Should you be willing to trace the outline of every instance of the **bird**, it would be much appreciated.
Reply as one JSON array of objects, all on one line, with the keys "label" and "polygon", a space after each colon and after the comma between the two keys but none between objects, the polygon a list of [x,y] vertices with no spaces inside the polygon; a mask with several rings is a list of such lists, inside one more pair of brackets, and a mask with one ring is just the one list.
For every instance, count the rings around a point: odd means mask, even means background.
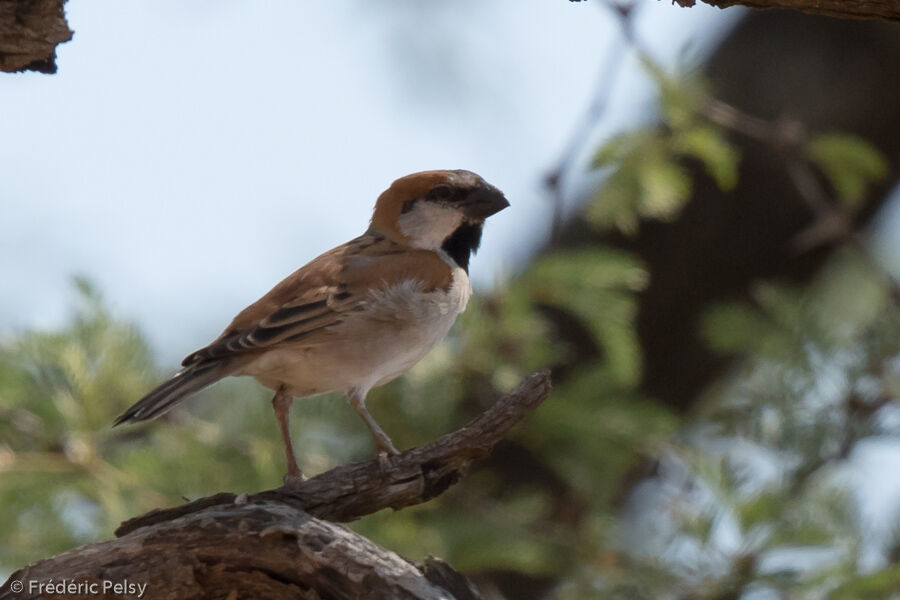
[{"label": "bird", "polygon": [[468,271],[471,257],[479,248],[486,219],[510,206],[503,192],[468,170],[437,170],[412,173],[396,180],[377,198],[368,229],[361,235],[320,255],[284,279],[258,300],[240,312],[213,342],[187,356],[176,375],[153,389],[114,420],[114,425],[156,419],[185,398],[228,376],[249,376],[275,392],[272,403],[284,447],[287,470],[285,484],[303,479],[292,445],[289,414],[294,398],[341,391],[372,434],[379,459],[398,453],[393,443],[366,408],[366,395],[373,388],[388,383],[410,369],[444,338],[466,306],[472,292]]}]

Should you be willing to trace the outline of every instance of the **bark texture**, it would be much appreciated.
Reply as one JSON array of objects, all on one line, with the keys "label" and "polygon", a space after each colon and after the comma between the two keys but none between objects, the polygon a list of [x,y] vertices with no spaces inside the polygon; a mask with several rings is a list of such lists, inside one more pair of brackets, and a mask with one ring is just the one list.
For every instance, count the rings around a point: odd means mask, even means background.
[{"label": "bark texture", "polygon": [[[900,21],[900,0],[859,0],[855,1],[837,0],[701,0],[707,4],[721,8],[740,5],[758,9],[787,9],[840,18],[855,18],[878,19],[893,21]],[[684,7],[695,6],[696,0],[672,0],[677,4]]]},{"label": "bark texture", "polygon": [[[40,584],[75,585],[74,594],[64,587],[64,596],[70,600],[96,598],[105,587],[116,584],[144,586],[142,599],[173,598],[219,598],[227,600],[266,598],[335,599],[365,598],[470,600],[481,597],[467,579],[438,559],[430,558],[420,566],[331,521],[349,521],[388,507],[396,509],[426,501],[442,493],[466,472],[473,462],[487,455],[512,427],[546,398],[550,390],[550,375],[544,371],[527,377],[519,386],[465,426],[430,443],[389,458],[339,467],[298,484],[250,495],[222,493],[177,507],[153,511],[123,523],[116,532],[117,539],[86,545],[28,566],[14,573],[0,589],[0,600],[61,597],[57,589],[48,590]],[[138,597],[141,587],[136,587],[118,597]]]},{"label": "bark texture", "polygon": [[55,73],[57,69],[56,62],[56,46],[70,40],[73,34],[66,21],[64,11],[65,0],[0,0],[0,70],[5,72],[34,71],[45,73]]}]

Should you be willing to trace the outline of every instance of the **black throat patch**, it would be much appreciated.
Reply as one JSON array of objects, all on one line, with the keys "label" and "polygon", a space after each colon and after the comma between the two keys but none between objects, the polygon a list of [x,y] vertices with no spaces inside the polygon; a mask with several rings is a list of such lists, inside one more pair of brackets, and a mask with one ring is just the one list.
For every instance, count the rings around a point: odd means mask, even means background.
[{"label": "black throat patch", "polygon": [[476,252],[480,244],[483,228],[483,223],[464,223],[457,228],[443,243],[442,248],[458,265],[468,273],[468,268],[471,255]]}]

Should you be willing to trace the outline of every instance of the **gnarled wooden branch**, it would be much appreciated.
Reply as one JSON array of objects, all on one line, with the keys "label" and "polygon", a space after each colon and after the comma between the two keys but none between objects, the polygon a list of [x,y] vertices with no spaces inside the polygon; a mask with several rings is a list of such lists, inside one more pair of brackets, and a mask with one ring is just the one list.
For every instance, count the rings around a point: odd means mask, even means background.
[{"label": "gnarled wooden branch", "polygon": [[[431,500],[457,481],[475,461],[487,455],[512,427],[546,398],[551,387],[548,372],[529,375],[519,386],[465,426],[430,443],[389,458],[339,467],[303,482],[255,494],[218,494],[173,508],[152,511],[123,523],[116,533],[118,538],[77,548],[16,571],[0,589],[0,600],[60,596],[55,589],[47,593],[46,583],[75,585],[64,590],[66,599],[96,598],[105,586],[124,585],[144,586],[141,600],[157,598],[309,598],[479,599],[478,594],[465,578],[437,559],[430,558],[423,567],[411,562],[332,521],[349,521],[388,507],[399,508]],[[141,589],[137,587],[124,596],[137,597]]]},{"label": "gnarled wooden branch", "polygon": [[63,6],[66,0],[0,0],[0,71],[13,72],[29,70],[50,73],[56,73],[56,46],[70,40],[73,34],[66,21]]},{"label": "gnarled wooden branch", "polygon": [[[707,4],[721,8],[739,5],[760,9],[787,9],[840,18],[856,18],[879,19],[891,21],[900,21],[900,0],[873,0],[857,1],[835,0],[701,0]],[[684,7],[694,6],[696,0],[672,0],[677,4]]]}]

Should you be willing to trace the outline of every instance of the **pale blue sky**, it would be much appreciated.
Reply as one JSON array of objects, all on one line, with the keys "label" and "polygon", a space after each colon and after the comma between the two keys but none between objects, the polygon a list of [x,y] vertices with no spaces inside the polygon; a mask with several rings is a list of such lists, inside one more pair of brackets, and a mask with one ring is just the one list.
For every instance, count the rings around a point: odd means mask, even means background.
[{"label": "pale blue sky", "polygon": [[[546,233],[550,208],[539,184],[589,100],[603,54],[617,42],[620,31],[608,12],[596,4],[538,0],[463,1],[447,4],[394,1],[371,5],[358,3],[226,2],[220,3],[72,1],[66,7],[75,39],[59,48],[58,75],[25,74],[1,76],[0,159],[8,175],[0,179],[2,276],[0,280],[0,333],[27,326],[54,326],[64,319],[72,299],[69,277],[78,272],[95,281],[117,314],[137,320],[164,361],[174,361],[217,334],[236,312],[315,255],[364,231],[376,196],[396,177],[425,168],[471,168],[505,191],[513,206],[492,220],[472,269],[475,283],[482,287],[509,275]],[[708,34],[734,22],[740,13],[698,6],[689,11],[650,0],[642,8],[637,22],[662,59],[669,61],[689,40],[700,53],[714,42]],[[650,92],[632,60],[625,67],[600,135],[649,114]]]}]

